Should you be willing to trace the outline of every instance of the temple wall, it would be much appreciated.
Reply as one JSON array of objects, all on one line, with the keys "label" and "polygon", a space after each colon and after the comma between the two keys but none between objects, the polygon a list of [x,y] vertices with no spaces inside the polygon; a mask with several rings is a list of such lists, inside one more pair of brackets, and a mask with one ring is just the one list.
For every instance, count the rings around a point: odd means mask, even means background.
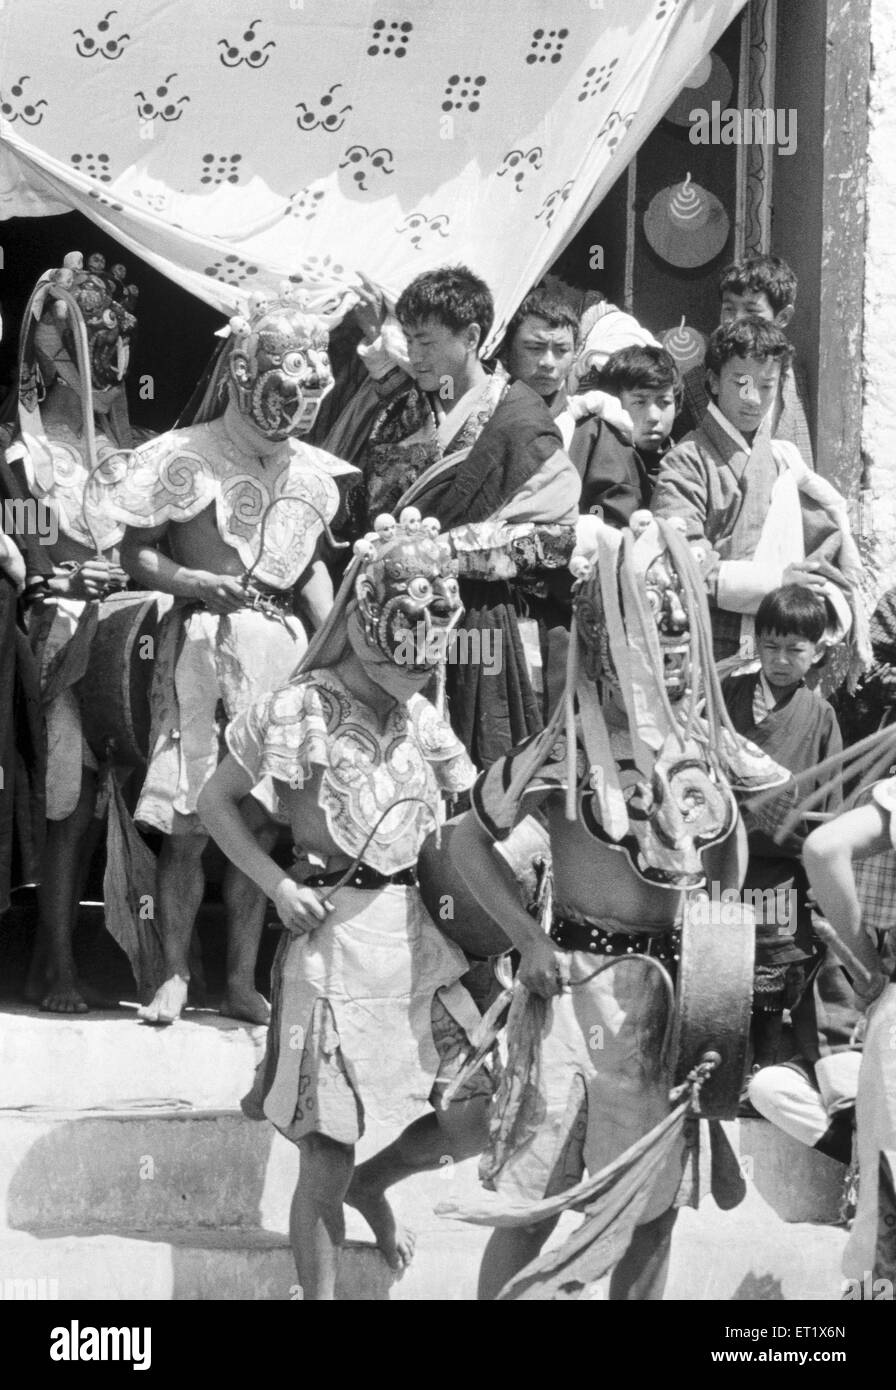
[{"label": "temple wall", "polygon": [[[871,9],[872,63],[869,112],[863,361],[864,389],[861,438],[865,466],[861,526],[865,542],[873,597],[896,580],[896,9],[891,0],[874,0]],[[864,94],[856,92],[855,99],[861,101]]]}]

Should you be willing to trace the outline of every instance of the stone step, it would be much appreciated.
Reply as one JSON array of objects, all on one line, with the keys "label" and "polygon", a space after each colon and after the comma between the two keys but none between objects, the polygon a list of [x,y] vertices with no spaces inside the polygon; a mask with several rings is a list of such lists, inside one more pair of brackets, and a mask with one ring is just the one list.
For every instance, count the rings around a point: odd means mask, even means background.
[{"label": "stone step", "polygon": [[[48,1140],[32,1129],[36,1147],[57,1156],[43,1175],[33,1170],[21,1198],[14,1180],[5,1197],[15,1223],[34,1223],[32,1229],[0,1231],[0,1291],[4,1278],[55,1278],[77,1297],[228,1298],[295,1297],[295,1276],[284,1231],[297,1160],[291,1147],[264,1127],[233,1115],[198,1115],[187,1117],[103,1117],[74,1121],[58,1118]],[[681,1211],[675,1233],[667,1298],[687,1300],[827,1299],[841,1295],[840,1260],[847,1233],[840,1226],[783,1220],[764,1187],[765,1165],[758,1163],[762,1121],[729,1127],[733,1140],[750,1149],[746,1200],[734,1211],[722,1212],[708,1195],[698,1210]],[[347,1234],[354,1241],[344,1273],[346,1298],[389,1298],[396,1301],[473,1300],[479,1266],[489,1230],[436,1216],[433,1208],[443,1200],[477,1203],[479,1196],[475,1159],[412,1178],[393,1189],[397,1217],[417,1233],[417,1255],[408,1273],[385,1294],[378,1280],[381,1261],[361,1243],[370,1233],[358,1213],[347,1211]],[[61,1140],[81,1128],[94,1134],[86,1149],[100,1166],[108,1154],[113,1161],[131,1123],[144,1138],[155,1129],[161,1144],[154,1177],[129,1188],[119,1185],[108,1200],[98,1183],[92,1223],[85,1221],[85,1206],[64,1215],[71,1191],[56,1208],[41,1208],[40,1193],[51,1201],[64,1151]],[[201,1199],[213,1210],[212,1188],[223,1179],[232,1195],[243,1185],[254,1193],[248,1206],[257,1219],[238,1228],[189,1225],[183,1210]],[[257,1166],[255,1187],[243,1167],[229,1176],[214,1159],[207,1175],[201,1166],[213,1154],[215,1136],[231,1159],[248,1152],[254,1164],[267,1153],[267,1167]],[[192,1158],[179,1172],[188,1176],[188,1204],[165,1170],[165,1160],[186,1145]],[[550,1243],[559,1244],[580,1221],[571,1213],[563,1219]],[[0,1121],[0,1152],[5,1152],[11,1119]],[[141,1233],[137,1222],[148,1219],[152,1201],[158,1221]],[[45,1210],[55,1210],[61,1219],[54,1226],[45,1220]],[[20,1140],[31,1119],[16,1121]],[[366,1250],[374,1266],[357,1264]],[[772,1147],[778,1135],[765,1125]],[[839,1181],[843,1169],[830,1165]]]},{"label": "stone step", "polygon": [[[297,1277],[286,1237],[274,1232],[185,1230],[140,1238],[112,1232],[73,1233],[0,1232],[0,1299],[29,1298],[93,1299],[266,1299],[289,1300],[298,1297]],[[751,1301],[832,1300],[841,1297],[840,1261],[847,1234],[842,1228],[780,1222],[753,1189],[737,1211],[721,1212],[710,1198],[696,1211],[682,1210],[675,1230],[666,1299],[688,1301]],[[417,1256],[403,1278],[395,1283],[380,1254],[368,1243],[348,1242],[340,1269],[339,1298],[354,1301],[469,1301],[475,1298],[476,1278],[488,1231],[444,1221],[418,1229]],[[559,1244],[578,1222],[567,1215],[550,1243]],[[398,1209],[418,1205],[402,1191]]]},{"label": "stone step", "polygon": [[[238,1100],[249,1088],[266,1032],[200,1011],[162,1031],[138,1025],[128,1013],[57,1018],[22,1009],[0,1016],[0,1295],[17,1280],[57,1279],[60,1298],[295,1298],[296,1277],[285,1234],[297,1169],[297,1151],[266,1124],[249,1121],[238,1110]],[[720,1212],[708,1196],[699,1211],[682,1211],[675,1233],[668,1297],[685,1299],[839,1298],[839,1263],[846,1232],[832,1224],[837,1218],[844,1170],[760,1120],[744,1120],[725,1126],[747,1179],[748,1199],[733,1212]],[[458,1301],[472,1299],[488,1230],[435,1216],[434,1206],[447,1199],[474,1203],[480,1196],[474,1160],[409,1179],[394,1190],[396,1212],[418,1235],[417,1258],[402,1280],[394,1284],[358,1213],[346,1213],[350,1245],[343,1268],[343,1298]],[[371,1125],[358,1150],[361,1159],[396,1135],[406,1118],[398,1110],[387,1122]],[[551,1240],[560,1242],[580,1219],[569,1214]]]},{"label": "stone step", "polygon": [[[298,1152],[267,1123],[251,1121],[237,1111],[202,1111],[158,1105],[101,1112],[0,1111],[0,1227],[36,1231],[63,1226],[73,1230],[95,1226],[139,1232],[185,1228],[287,1230],[289,1206],[298,1173]],[[845,1169],[761,1120],[742,1120],[727,1127],[743,1173],[773,1212],[784,1222],[835,1223],[838,1219]],[[434,1203],[447,1193],[446,1181],[452,1181],[451,1195],[473,1200],[478,1194],[475,1164],[442,1165],[431,1180]]]},{"label": "stone step", "polygon": [[838,1223],[846,1169],[843,1165],[799,1142],[764,1119],[742,1119],[726,1127],[739,1158],[743,1174],[773,1211],[786,1223]]},{"label": "stone step", "polygon": [[290,1199],[296,1183],[299,1152],[267,1123],[252,1122],[237,1112],[160,1108],[99,1113],[24,1113],[0,1115],[0,1228],[28,1230],[99,1228],[142,1232],[224,1228],[287,1231]]},{"label": "stone step", "polygon": [[[0,1232],[0,1299],[133,1300],[290,1300],[301,1298],[295,1267],[286,1236],[264,1231],[182,1231],[144,1238],[106,1232],[76,1235],[47,1231],[38,1236],[17,1232]],[[380,1252],[370,1243],[348,1242],[342,1255],[336,1295],[342,1301],[387,1301],[393,1276]]]},{"label": "stone step", "polygon": [[74,1016],[43,1014],[25,1006],[5,1005],[0,1020],[0,1111],[25,1106],[59,1111],[109,1108],[146,1101],[204,1109],[238,1109],[240,1099],[250,1088],[258,1061],[263,1054],[267,1030],[224,1018],[213,1011],[193,1010],[174,1025],[162,1029],[138,1023],[134,1009]]}]

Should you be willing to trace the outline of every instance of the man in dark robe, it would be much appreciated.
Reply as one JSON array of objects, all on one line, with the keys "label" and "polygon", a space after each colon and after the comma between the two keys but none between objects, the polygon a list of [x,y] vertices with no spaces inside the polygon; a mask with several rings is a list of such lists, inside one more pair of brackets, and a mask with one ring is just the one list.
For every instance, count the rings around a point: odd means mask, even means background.
[{"label": "man in dark robe", "polygon": [[487,767],[519,741],[542,728],[557,689],[549,667],[562,665],[563,642],[557,640],[569,623],[568,606],[551,591],[551,582],[560,576],[573,547],[580,485],[576,470],[563,449],[561,436],[542,400],[527,386],[517,381],[506,388],[496,410],[465,458],[430,468],[403,498],[437,519],[450,536],[459,564],[460,588],[465,610],[456,647],[448,656],[447,691],[452,725],[478,766]]}]

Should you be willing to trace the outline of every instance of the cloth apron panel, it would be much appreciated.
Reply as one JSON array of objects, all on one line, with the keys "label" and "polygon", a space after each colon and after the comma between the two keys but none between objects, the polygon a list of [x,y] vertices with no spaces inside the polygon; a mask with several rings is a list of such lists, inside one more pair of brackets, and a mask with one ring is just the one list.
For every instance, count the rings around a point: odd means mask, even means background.
[{"label": "cloth apron panel", "polygon": [[346,1071],[368,1119],[388,1120],[397,1095],[426,1106],[440,1062],[432,1035],[431,1004],[436,992],[451,1014],[469,1033],[480,1017],[467,992],[457,983],[468,967],[462,952],[440,933],[425,910],[417,889],[388,885],[376,893],[344,887],[332,895],[335,911],[325,924],[309,935],[289,939],[278,958],[276,994],[277,1012],[270,1027],[276,1064],[272,1075],[268,1070],[264,1112],[278,1128],[288,1129],[296,1109],[303,1048],[316,1000],[326,999],[332,1008]]},{"label": "cloth apron panel", "polygon": [[[220,700],[229,719],[265,693],[288,681],[308,644],[300,619],[287,616],[284,622],[247,609],[222,618],[203,610],[188,612],[176,607],[164,618],[159,631],[152,695],[151,757],[135,818],[169,834],[176,825],[175,815],[194,816],[199,793],[216,768],[221,754],[216,711]],[[269,779],[260,785],[259,799],[269,811],[278,804]]]}]

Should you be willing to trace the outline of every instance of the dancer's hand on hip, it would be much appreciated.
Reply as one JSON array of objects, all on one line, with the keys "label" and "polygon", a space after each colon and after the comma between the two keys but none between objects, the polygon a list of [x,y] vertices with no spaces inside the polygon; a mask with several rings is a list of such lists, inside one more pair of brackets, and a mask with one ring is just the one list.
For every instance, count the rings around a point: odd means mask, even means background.
[{"label": "dancer's hand on hip", "polygon": [[321,899],[314,889],[298,884],[290,878],[285,878],[278,887],[273,896],[274,905],[281,920],[288,931],[295,935],[302,935],[310,933],[322,924],[334,909],[332,903]]}]

